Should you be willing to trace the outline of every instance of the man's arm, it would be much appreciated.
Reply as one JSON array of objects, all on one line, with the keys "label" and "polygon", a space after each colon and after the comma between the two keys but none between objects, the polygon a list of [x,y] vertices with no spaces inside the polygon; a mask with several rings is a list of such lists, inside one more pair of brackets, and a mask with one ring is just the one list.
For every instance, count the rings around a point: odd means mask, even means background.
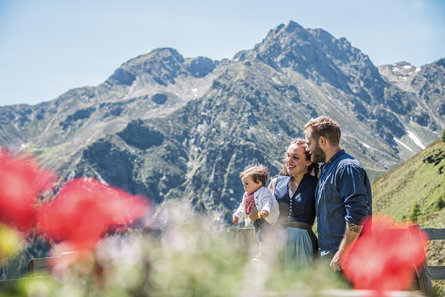
[{"label": "man's arm", "polygon": [[343,166],[339,172],[340,195],[342,196],[346,212],[345,221],[346,219],[346,226],[343,238],[336,253],[333,258],[330,264],[331,268],[335,271],[341,271],[341,267],[340,260],[346,248],[351,244],[353,244],[361,233],[363,220],[369,214],[368,194],[364,178],[361,174],[359,169],[355,166],[347,165],[348,166]]},{"label": "man's arm", "polygon": [[343,254],[347,246],[354,243],[357,239],[362,229],[362,226],[346,222],[346,227],[344,235],[338,250],[331,261],[330,266],[334,271],[340,271],[342,270],[340,261]]}]

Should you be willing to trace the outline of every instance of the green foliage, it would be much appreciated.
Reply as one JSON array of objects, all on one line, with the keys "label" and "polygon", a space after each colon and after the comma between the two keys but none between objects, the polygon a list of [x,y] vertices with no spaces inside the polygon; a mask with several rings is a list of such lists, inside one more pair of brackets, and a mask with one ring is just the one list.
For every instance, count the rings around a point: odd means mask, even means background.
[{"label": "green foliage", "polygon": [[412,222],[417,222],[418,220],[419,215],[420,217],[421,212],[419,203],[415,203],[411,211],[409,216],[409,220],[414,221]]},{"label": "green foliage", "polygon": [[48,243],[40,237],[35,235],[33,235],[28,238],[26,243],[23,249],[14,257],[7,262],[3,268],[3,275],[0,276],[5,279],[13,279],[20,278],[26,276],[28,262],[33,258],[38,258],[47,256],[50,247]]},{"label": "green foliage", "polygon": [[445,128],[444,128],[441,135],[441,139],[444,143],[445,141]]},{"label": "green foliage", "polygon": [[443,208],[445,207],[445,201],[443,197],[439,197],[437,201],[436,199],[435,205],[435,209],[438,211],[439,211]]}]

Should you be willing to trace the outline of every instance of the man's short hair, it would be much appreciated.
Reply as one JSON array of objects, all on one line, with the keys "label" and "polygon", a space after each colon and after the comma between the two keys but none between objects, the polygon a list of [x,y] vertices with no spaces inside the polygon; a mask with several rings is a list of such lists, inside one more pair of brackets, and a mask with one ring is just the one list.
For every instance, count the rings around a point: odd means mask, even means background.
[{"label": "man's short hair", "polygon": [[248,167],[244,170],[244,171],[240,173],[240,178],[243,179],[244,177],[251,176],[253,181],[257,184],[260,180],[265,187],[269,176],[269,173],[267,167],[263,165],[253,165]]},{"label": "man's short hair", "polygon": [[305,125],[303,129],[304,131],[309,130],[311,131],[311,136],[314,140],[318,141],[321,136],[325,137],[332,145],[338,145],[340,141],[341,135],[341,131],[339,126],[337,122],[333,120],[326,116],[321,116],[311,120]]}]

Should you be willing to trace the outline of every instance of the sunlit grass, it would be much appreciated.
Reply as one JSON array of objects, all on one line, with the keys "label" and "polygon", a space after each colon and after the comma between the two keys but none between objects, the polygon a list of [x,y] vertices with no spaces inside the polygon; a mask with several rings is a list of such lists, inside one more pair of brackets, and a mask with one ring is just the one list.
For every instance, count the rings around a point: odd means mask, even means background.
[{"label": "sunlit grass", "polygon": [[[429,145],[426,149],[393,170],[387,173],[377,180],[372,184],[373,198],[373,212],[387,214],[399,221],[407,220],[416,217],[418,220],[412,223],[418,223],[421,228],[445,228],[445,208],[440,208],[441,200],[445,199],[445,159],[439,159],[445,151],[445,142],[438,140]],[[429,241],[428,254],[428,265],[442,265],[445,257],[444,241]],[[445,294],[445,281],[433,281],[433,284],[441,294]],[[426,158],[430,158],[437,161],[430,163]],[[414,209],[418,206],[418,210]]]}]

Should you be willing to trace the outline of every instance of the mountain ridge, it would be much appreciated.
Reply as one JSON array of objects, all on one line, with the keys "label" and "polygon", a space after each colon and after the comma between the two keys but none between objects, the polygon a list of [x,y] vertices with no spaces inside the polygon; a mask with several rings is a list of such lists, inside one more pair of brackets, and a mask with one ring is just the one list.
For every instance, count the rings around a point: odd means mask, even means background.
[{"label": "mountain ridge", "polygon": [[440,76],[445,69],[440,61],[426,65],[411,80],[411,87],[405,89],[394,82],[393,72],[380,71],[368,57],[344,38],[337,39],[323,29],[306,29],[292,21],[269,31],[265,38],[251,49],[238,52],[232,60],[215,61],[205,57],[185,58],[173,48],[159,48],[124,62],[108,79],[98,86],[72,89],[51,101],[32,106],[27,105],[0,107],[0,144],[14,150],[23,150],[36,154],[44,165],[60,172],[62,180],[79,176],[92,176],[133,193],[147,193],[154,202],[161,203],[166,199],[182,198],[191,200],[198,209],[219,209],[227,214],[235,207],[243,191],[237,174],[246,166],[253,162],[265,163],[273,176],[278,173],[286,144],[294,137],[304,137],[302,127],[312,117],[327,115],[339,122],[342,128],[342,146],[360,160],[374,178],[410,157],[438,137],[439,128],[445,126],[445,117],[442,111],[444,83]]}]

